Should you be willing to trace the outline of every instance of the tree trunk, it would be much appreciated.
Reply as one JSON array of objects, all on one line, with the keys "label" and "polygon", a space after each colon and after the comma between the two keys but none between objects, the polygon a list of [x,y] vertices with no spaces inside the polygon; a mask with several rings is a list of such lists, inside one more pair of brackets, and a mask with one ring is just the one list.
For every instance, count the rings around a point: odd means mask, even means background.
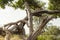
[{"label": "tree trunk", "polygon": [[18,28],[17,28],[21,38],[24,40],[25,40],[26,34],[25,36],[25,31],[24,27],[25,23],[22,23],[18,25]]},{"label": "tree trunk", "polygon": [[30,30],[30,36],[33,32],[33,27],[32,16],[30,9],[30,8],[27,2],[25,2],[26,14],[27,12],[28,20],[28,26]]},{"label": "tree trunk", "polygon": [[7,32],[5,38],[5,40],[10,40],[11,37],[11,33],[9,32]]},{"label": "tree trunk", "polygon": [[[49,21],[54,17],[50,16],[45,18],[44,18],[39,26],[38,30],[31,35],[31,37],[29,36],[27,40],[32,40],[36,40],[37,36],[41,34],[42,30],[44,27],[48,22]],[[30,39],[30,38],[31,38],[32,39]]]}]

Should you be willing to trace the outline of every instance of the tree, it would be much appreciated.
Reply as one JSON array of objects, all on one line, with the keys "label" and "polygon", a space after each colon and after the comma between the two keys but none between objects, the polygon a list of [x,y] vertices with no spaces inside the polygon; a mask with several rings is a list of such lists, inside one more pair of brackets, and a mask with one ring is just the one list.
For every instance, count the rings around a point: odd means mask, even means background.
[{"label": "tree", "polygon": [[[53,18],[55,17],[53,15],[49,15],[55,13],[60,13],[60,10],[54,10],[48,11],[50,10],[45,10],[42,8],[44,4],[44,3],[39,2],[36,0],[31,1],[33,0],[19,0],[16,2],[13,1],[15,0],[1,0],[0,3],[1,3],[0,6],[4,8],[6,4],[7,5],[12,6],[12,7],[24,9],[26,10],[26,14],[27,14],[26,18],[25,18],[22,20],[20,20],[16,22],[12,23],[9,23],[7,24],[8,26],[11,25],[9,26],[17,24],[17,27],[19,22],[20,22],[22,23],[19,23],[23,25],[20,25],[19,30],[21,26],[21,29],[25,24],[28,24],[28,26],[30,30],[30,34],[28,38],[26,40],[32,40],[36,40],[37,36],[41,34],[42,30],[47,23]],[[33,24],[32,17],[34,16],[39,16],[37,17],[41,16],[42,17],[41,22],[39,25],[37,30],[35,31],[33,31]],[[35,11],[38,7],[39,11]],[[32,9],[33,11],[34,12],[31,11]],[[6,25],[3,26],[6,27]],[[26,39],[22,38],[24,39],[24,40]]]}]

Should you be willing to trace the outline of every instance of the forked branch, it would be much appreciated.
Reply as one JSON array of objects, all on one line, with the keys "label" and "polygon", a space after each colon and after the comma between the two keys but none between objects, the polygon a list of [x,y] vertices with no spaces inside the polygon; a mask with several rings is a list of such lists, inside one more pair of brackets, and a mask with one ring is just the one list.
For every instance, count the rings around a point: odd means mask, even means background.
[{"label": "forked branch", "polygon": [[[37,36],[41,34],[42,30],[44,27],[48,23],[48,21],[50,21],[53,18],[53,16],[50,16],[43,19],[41,23],[39,26],[38,30],[31,35],[31,37],[30,36],[27,38],[27,40],[35,40],[37,38]],[[31,39],[30,39],[31,38]]]}]

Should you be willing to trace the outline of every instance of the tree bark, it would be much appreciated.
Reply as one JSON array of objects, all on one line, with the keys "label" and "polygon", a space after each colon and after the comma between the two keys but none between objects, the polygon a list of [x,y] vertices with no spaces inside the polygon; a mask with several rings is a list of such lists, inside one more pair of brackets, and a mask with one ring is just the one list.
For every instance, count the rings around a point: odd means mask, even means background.
[{"label": "tree bark", "polygon": [[[8,31],[12,31],[14,28],[17,28],[20,35],[23,35],[21,36],[23,40],[25,40],[26,34],[25,36],[25,31],[24,26],[26,22],[25,23],[23,20],[26,20],[27,22],[28,18],[26,17],[22,20],[19,20],[19,21],[12,23],[5,24],[4,27],[9,26],[7,29],[12,25],[16,25],[10,30]],[[9,34],[6,34],[5,39],[8,40],[9,38]],[[19,25],[17,24],[20,23]],[[23,21],[22,23],[21,21],[22,21]],[[16,26],[17,26],[18,27],[16,27]],[[4,29],[4,28],[3,27],[3,29]]]},{"label": "tree bark", "polygon": [[6,33],[5,38],[4,40],[10,40],[11,36],[11,34],[7,28],[3,27],[5,29],[3,29],[5,32]]},{"label": "tree bark", "polygon": [[6,33],[5,40],[10,40],[11,36],[11,33],[8,31],[6,31]]},{"label": "tree bark", "polygon": [[[44,18],[39,26],[38,30],[31,35],[31,37],[29,36],[27,40],[32,40],[36,40],[37,36],[41,34],[42,30],[44,27],[48,22],[49,21],[54,17],[50,16],[45,18]],[[32,39],[30,39],[30,38],[31,38]]]},{"label": "tree bark", "polygon": [[30,36],[33,32],[33,25],[32,18],[32,14],[30,10],[30,8],[27,2],[25,2],[26,14],[27,12],[28,20],[28,26],[30,30]]},{"label": "tree bark", "polygon": [[[35,40],[38,35],[40,35],[42,30],[49,20],[53,18],[52,17],[43,19],[42,23],[41,24],[40,26],[39,24],[39,29],[35,32],[32,34],[33,30],[32,32],[33,28],[32,27],[32,15],[35,16],[39,16],[44,13],[51,14],[56,13],[60,13],[60,11],[56,10],[51,11],[43,10],[36,12],[31,13],[29,8],[27,8],[27,13],[29,13],[28,16],[30,17],[25,17],[23,20],[27,20],[25,21],[29,20],[29,24],[31,35],[26,39],[29,40]],[[20,25],[20,27],[22,27],[26,24],[25,23],[24,21],[22,23],[19,19],[19,21],[15,23],[7,24],[10,25],[15,24],[21,22]],[[22,24],[24,25],[21,25]],[[6,26],[6,25],[5,24],[5,26]],[[31,29],[31,28],[32,28],[32,29]]]},{"label": "tree bark", "polygon": [[45,14],[43,13],[50,14],[59,14],[60,12],[60,10],[40,10],[32,12],[33,17],[34,16],[38,16],[38,17],[42,15],[40,14]]}]

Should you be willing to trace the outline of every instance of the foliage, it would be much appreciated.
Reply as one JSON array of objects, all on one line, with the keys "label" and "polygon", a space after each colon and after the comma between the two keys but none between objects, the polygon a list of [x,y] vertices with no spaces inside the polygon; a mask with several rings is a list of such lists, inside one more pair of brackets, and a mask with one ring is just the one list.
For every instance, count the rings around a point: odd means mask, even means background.
[{"label": "foliage", "polygon": [[[14,0],[0,0],[0,6],[1,8],[5,8],[5,5],[8,5],[14,7],[14,8],[21,8],[22,9],[26,8],[24,6],[25,1],[28,2],[28,3],[31,9],[36,9],[36,8],[40,8],[41,9],[44,6],[45,3],[42,2],[37,0],[33,0],[33,1],[32,0],[19,0],[14,2]],[[49,28],[45,29],[46,31],[42,33],[42,35],[38,36],[38,40],[55,40],[59,38],[56,38],[56,36],[60,35],[60,30],[57,28],[55,26],[49,27]],[[60,0],[49,0],[49,6],[48,9],[50,9],[50,10],[60,10]],[[39,18],[35,17],[35,22],[37,20],[37,23],[39,23]],[[60,16],[60,14],[52,14],[57,17],[57,16]],[[60,38],[59,39],[60,39]]]},{"label": "foliage", "polygon": [[0,6],[1,8],[5,8],[5,5],[7,5],[7,3],[10,4],[8,3],[14,1],[12,0],[0,0]]},{"label": "foliage", "polygon": [[60,33],[60,29],[55,26],[50,26],[52,27],[49,27],[45,29],[46,31],[41,34],[41,35],[36,38],[39,40],[60,40],[60,36],[59,38]]},{"label": "foliage", "polygon": [[60,0],[49,0],[49,9],[54,10],[60,10]]},{"label": "foliage", "polygon": [[60,33],[60,29],[55,26],[53,26],[45,28],[46,31],[42,34],[46,35],[59,35]]},{"label": "foliage", "polygon": [[[33,0],[26,0],[31,8],[33,8],[33,9],[38,7],[39,9],[40,7],[41,6],[37,4],[39,3],[41,3],[36,0],[31,1]],[[24,8],[24,6],[23,6],[25,2],[24,0],[18,0],[18,3],[17,1],[15,5],[20,8]]]},{"label": "foliage", "polygon": [[[60,0],[49,0],[49,4],[48,9],[51,10],[60,10]],[[57,16],[60,17],[60,14],[56,14],[58,13],[54,14],[53,14],[56,18]]]},{"label": "foliage", "polygon": [[56,40],[56,36],[52,35],[40,35],[42,36],[38,36],[37,40]]},{"label": "foliage", "polygon": [[30,7],[30,8],[35,9],[36,8],[40,8],[46,3],[41,2],[37,0],[32,0],[34,1],[30,0],[16,0],[18,1],[10,0],[0,0],[0,7],[4,8],[6,4],[7,6],[7,3],[10,7],[11,6],[15,8],[19,8],[24,9],[24,5],[25,1],[28,2],[28,3]]}]

